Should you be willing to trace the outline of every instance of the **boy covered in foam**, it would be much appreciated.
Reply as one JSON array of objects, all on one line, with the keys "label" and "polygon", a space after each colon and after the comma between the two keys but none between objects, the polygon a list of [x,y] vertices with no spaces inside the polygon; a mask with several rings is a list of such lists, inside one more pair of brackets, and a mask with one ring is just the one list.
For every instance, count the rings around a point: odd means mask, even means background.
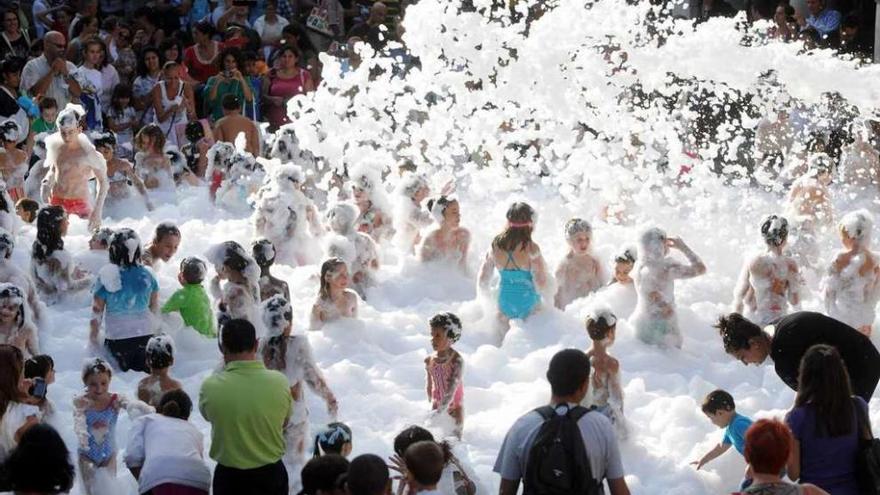
[{"label": "boy covered in foam", "polygon": [[783,254],[788,238],[788,221],[783,217],[771,214],[762,222],[761,233],[767,247],[766,252],[750,258],[744,266],[733,304],[735,312],[742,313],[745,305],[749,305],[749,313],[757,324],[765,325],[787,314],[791,304],[791,309],[798,311],[800,302],[800,276],[797,262],[789,255]]},{"label": "boy covered in foam", "polygon": [[207,272],[207,267],[204,261],[195,257],[187,257],[181,261],[178,276],[178,280],[182,287],[175,292],[163,306],[161,310],[163,314],[179,312],[185,324],[206,337],[216,338],[216,326],[210,300],[205,289],[202,285]]},{"label": "boy covered in foam", "polygon": [[565,237],[570,249],[560,263],[555,274],[558,286],[555,298],[555,306],[560,309],[564,309],[567,305],[576,299],[584,297],[602,287],[605,283],[606,277],[598,260],[591,254],[592,228],[588,221],[578,218],[572,218],[565,224]]},{"label": "boy covered in foam", "polygon": [[839,251],[829,268],[823,283],[825,308],[828,315],[853,327],[870,337],[872,327],[876,314],[877,303],[880,298],[880,267],[877,254],[871,251],[873,219],[867,210],[859,210],[847,214],[841,220],[839,226],[840,236],[844,249]]}]

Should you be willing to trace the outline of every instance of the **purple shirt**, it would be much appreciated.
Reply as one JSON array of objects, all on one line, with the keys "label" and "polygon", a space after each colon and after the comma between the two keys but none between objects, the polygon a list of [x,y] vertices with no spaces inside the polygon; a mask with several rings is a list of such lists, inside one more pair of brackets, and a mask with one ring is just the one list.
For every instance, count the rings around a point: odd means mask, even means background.
[{"label": "purple shirt", "polygon": [[[786,420],[794,436],[800,442],[801,474],[800,483],[812,483],[835,495],[860,495],[855,475],[856,458],[858,443],[855,410],[853,416],[853,428],[851,434],[835,437],[821,437],[816,434],[817,419],[815,411],[811,406],[797,407],[790,411]],[[862,398],[853,397],[858,406],[867,415],[867,405]]]}]

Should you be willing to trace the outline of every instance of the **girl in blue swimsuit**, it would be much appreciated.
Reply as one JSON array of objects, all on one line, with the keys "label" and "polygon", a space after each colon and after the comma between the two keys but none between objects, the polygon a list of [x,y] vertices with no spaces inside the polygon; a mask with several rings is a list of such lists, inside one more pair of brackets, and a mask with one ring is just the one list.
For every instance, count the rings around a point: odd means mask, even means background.
[{"label": "girl in blue swimsuit", "polygon": [[493,268],[497,268],[500,276],[498,303],[500,313],[506,319],[523,319],[531,315],[542,300],[537,290],[546,284],[546,271],[539,247],[531,239],[535,213],[534,209],[529,204],[517,202],[511,205],[507,213],[508,224],[505,230],[493,240],[491,252],[487,255],[480,272],[480,284],[487,287]]}]

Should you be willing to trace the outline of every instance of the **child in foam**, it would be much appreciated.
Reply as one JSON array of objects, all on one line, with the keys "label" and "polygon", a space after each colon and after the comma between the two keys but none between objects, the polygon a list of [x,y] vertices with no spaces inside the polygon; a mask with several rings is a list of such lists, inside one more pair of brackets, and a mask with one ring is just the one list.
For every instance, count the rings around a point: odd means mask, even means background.
[{"label": "child in foam", "polygon": [[467,272],[467,256],[470,243],[470,231],[460,226],[461,217],[459,200],[452,196],[441,196],[438,198],[429,200],[427,207],[432,215],[438,222],[439,226],[426,235],[420,250],[421,261],[428,262],[438,260],[444,260],[456,264],[460,271]]},{"label": "child in foam", "polygon": [[116,457],[117,451],[115,430],[120,410],[125,409],[132,418],[154,412],[153,408],[143,402],[129,398],[122,394],[110,393],[109,388],[112,377],[112,369],[109,363],[100,358],[91,358],[84,363],[82,371],[82,380],[87,390],[73,399],[74,431],[78,440],[79,466],[86,494],[97,494],[95,480],[98,469],[107,469],[112,478],[116,473]]},{"label": "child in foam", "polygon": [[356,319],[359,299],[356,292],[348,288],[349,282],[349,274],[346,262],[338,258],[330,258],[322,264],[320,276],[320,287],[318,297],[312,308],[310,323],[310,330],[319,330],[324,324],[344,317]]},{"label": "child in foam", "polygon": [[0,122],[0,138],[2,138],[3,146],[0,152],[0,169],[3,179],[6,183],[9,194],[13,201],[17,201],[25,196],[24,191],[24,179],[28,169],[28,156],[24,151],[17,148],[17,138],[20,131],[18,124],[11,120]]},{"label": "child in foam", "polygon": [[790,303],[792,311],[799,311],[801,281],[797,263],[793,258],[783,253],[788,237],[788,221],[783,217],[771,214],[762,222],[761,233],[767,246],[767,251],[749,259],[743,269],[740,283],[735,294],[734,305],[734,312],[742,313],[744,305],[748,304],[752,320],[761,325],[766,325],[788,313]]},{"label": "child in foam", "polygon": [[828,189],[832,177],[833,161],[826,153],[814,153],[808,158],[809,167],[808,172],[793,183],[789,193],[789,203],[796,216],[803,216],[812,220],[818,225],[829,225],[833,220],[833,207]]},{"label": "child in foam", "polygon": [[568,304],[576,299],[583,297],[597,290],[605,284],[606,276],[598,260],[591,254],[592,236],[592,226],[585,220],[578,218],[572,218],[565,224],[565,237],[570,249],[559,265],[556,272],[556,279],[559,284],[555,298],[555,306],[560,309],[564,309]]},{"label": "child in foam", "polygon": [[623,412],[623,392],[620,379],[620,362],[608,353],[608,348],[613,345],[616,337],[616,328],[617,318],[610,310],[600,309],[590,313],[585,320],[585,325],[592,344],[586,354],[590,358],[591,368],[590,386],[589,391],[582,404],[586,407],[594,406],[614,424],[619,437],[624,438],[628,435]]},{"label": "child in foam", "polygon": [[346,203],[340,203],[333,206],[327,213],[328,224],[332,232],[338,235],[336,239],[330,239],[327,251],[328,256],[342,258],[348,263],[351,273],[351,280],[353,287],[362,298],[366,299],[365,289],[375,284],[375,273],[379,268],[379,260],[376,244],[369,235],[355,230],[355,223],[357,211],[353,205]]},{"label": "child in foam", "polygon": [[142,379],[138,384],[137,393],[138,399],[152,406],[157,407],[163,394],[172,390],[182,389],[182,384],[170,376],[170,369],[174,363],[174,343],[172,338],[165,334],[159,334],[150,338],[145,349],[146,361],[146,366],[150,375]]},{"label": "child in foam", "polygon": [[252,244],[252,254],[254,259],[260,268],[260,297],[262,302],[276,295],[280,295],[286,300],[290,300],[290,292],[288,284],[282,280],[273,276],[270,271],[272,265],[274,264],[276,255],[274,246],[268,239],[259,239]]},{"label": "child in foam", "polygon": [[60,206],[47,206],[38,211],[37,222],[37,234],[32,248],[31,275],[37,289],[50,303],[57,302],[63,295],[87,288],[91,283],[91,278],[76,267],[71,257],[64,249],[63,237],[66,233],[69,223],[65,210]]},{"label": "child in foam", "polygon": [[206,337],[216,337],[216,330],[215,319],[207,293],[202,285],[207,272],[207,267],[204,261],[195,257],[187,257],[181,261],[178,276],[178,281],[183,287],[174,293],[164,305],[161,310],[163,314],[174,312],[179,312],[184,323]]},{"label": "child in foam", "polygon": [[411,253],[413,249],[421,240],[420,230],[432,224],[432,218],[429,212],[423,208],[422,203],[430,193],[430,189],[427,178],[421,174],[407,173],[401,180],[396,191],[397,198],[394,218],[395,222],[396,240],[401,249]]},{"label": "child in foam", "polygon": [[0,343],[13,345],[19,348],[26,359],[33,355],[39,355],[39,343],[37,330],[30,318],[26,308],[24,292],[18,287],[8,283],[0,283]]},{"label": "child in foam", "polygon": [[525,203],[518,202],[512,204],[507,211],[507,225],[504,231],[493,240],[491,250],[487,253],[480,269],[478,280],[481,287],[487,288],[493,271],[497,267],[500,277],[498,304],[500,316],[505,323],[510,319],[523,319],[528,317],[539,307],[541,300],[539,292],[547,286],[546,265],[539,247],[531,238],[536,214],[533,208]]},{"label": "child in foam", "polygon": [[353,446],[353,436],[351,428],[344,423],[338,422],[331,422],[324,428],[315,435],[313,450],[313,457],[319,457],[325,455],[338,455],[346,458],[351,454]]},{"label": "child in foam", "polygon": [[105,327],[104,345],[116,360],[121,370],[146,371],[146,347],[153,334],[155,315],[158,311],[158,284],[152,271],[141,265],[141,244],[137,235],[132,229],[122,228],[116,231],[111,238],[109,250],[110,263],[100,270],[94,288],[90,340],[97,346],[102,319]]},{"label": "child in foam", "polygon": [[[669,345],[680,348],[682,344],[682,338],[678,325],[674,292],[674,280],[699,276],[707,270],[699,257],[679,238],[668,238],[665,232],[658,228],[652,228],[645,231],[640,237],[640,259],[636,267],[634,281],[638,296],[638,302],[632,321],[635,328],[637,337],[645,343],[664,346]],[[671,247],[677,249],[687,258],[689,263],[685,265],[667,256]]]},{"label": "child in foam", "polygon": [[155,189],[174,190],[173,176],[170,159],[164,152],[166,137],[157,124],[148,124],[139,131],[135,138],[135,144],[138,151],[135,156],[135,164],[146,188],[151,190]]},{"label": "child in foam", "polygon": [[244,249],[237,243],[233,241],[226,241],[210,249],[206,255],[209,262],[213,264],[217,275],[211,280],[211,293],[218,305],[219,312],[218,321],[221,326],[226,321],[230,319],[247,319],[257,330],[259,335],[263,327],[259,306],[260,296],[259,281],[260,271],[256,263]]},{"label": "child in foam", "polygon": [[873,219],[867,210],[859,210],[847,214],[841,220],[839,226],[840,236],[844,249],[838,253],[828,269],[827,275],[823,281],[825,306],[828,315],[849,325],[870,336],[872,327],[876,314],[877,303],[880,298],[880,257],[871,250]]},{"label": "child in foam", "polygon": [[394,230],[392,224],[392,219],[387,206],[387,199],[382,189],[382,183],[378,173],[370,167],[364,165],[352,168],[350,174],[353,198],[358,208],[358,215],[356,219],[357,231],[367,234],[377,242],[381,242],[392,237]]},{"label": "child in foam", "polygon": [[[690,463],[698,470],[711,461],[728,451],[732,445],[742,456],[745,449],[745,434],[753,422],[750,418],[737,413],[733,397],[727,392],[723,390],[715,390],[707,395],[702,403],[701,410],[716,427],[724,429],[724,434],[722,439],[717,445],[698,460]],[[743,486],[750,484],[748,472]]]},{"label": "child in foam", "polygon": [[106,160],[109,186],[109,192],[107,200],[107,208],[118,216],[134,217],[136,212],[130,211],[133,205],[131,201],[126,201],[132,197],[132,186],[137,189],[139,195],[143,198],[143,202],[135,200],[141,211],[145,208],[150,212],[153,208],[152,204],[149,199],[144,183],[135,172],[131,163],[116,156],[115,152],[117,142],[115,133],[110,132],[92,132],[90,137],[96,148]]},{"label": "child in foam", "polygon": [[303,465],[306,442],[308,435],[308,411],[305,398],[304,384],[325,401],[329,415],[335,421],[338,410],[337,401],[315,360],[308,338],[303,334],[292,335],[292,308],[287,300],[276,294],[262,304],[263,322],[267,330],[267,338],[262,346],[261,353],[266,368],[280,371],[288,378],[294,405],[292,414],[284,430],[287,447],[285,462],[289,468]]},{"label": "child in foam", "polygon": [[40,326],[43,322],[44,307],[38,296],[35,285],[30,276],[29,276],[12,262],[11,258],[15,245],[13,237],[9,232],[0,229],[0,282],[9,283],[18,287],[25,296],[28,304],[28,311],[36,325]]},{"label": "child in foam", "polygon": [[464,411],[463,406],[463,394],[464,390],[463,381],[464,361],[460,354],[451,347],[460,339],[462,331],[461,321],[455,314],[446,312],[435,315],[429,322],[431,334],[431,344],[436,354],[428,356],[425,360],[427,379],[426,391],[434,415],[448,414],[454,421],[455,425],[453,433],[460,440],[463,430]]}]

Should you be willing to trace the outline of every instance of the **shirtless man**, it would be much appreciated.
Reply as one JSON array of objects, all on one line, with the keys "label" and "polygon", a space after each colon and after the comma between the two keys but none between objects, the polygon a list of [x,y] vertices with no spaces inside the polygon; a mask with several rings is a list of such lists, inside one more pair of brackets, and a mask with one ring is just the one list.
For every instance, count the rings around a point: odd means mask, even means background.
[{"label": "shirtless man", "polygon": [[258,129],[252,120],[241,115],[242,104],[238,97],[232,94],[228,94],[223,97],[221,102],[223,109],[224,116],[215,123],[214,132],[216,140],[225,142],[234,143],[239,134],[244,133],[246,138],[246,143],[245,150],[255,156],[260,156],[260,141]]},{"label": "shirtless man", "polygon": [[170,222],[163,222],[157,225],[153,238],[143,251],[141,258],[144,265],[153,267],[155,262],[159,260],[167,262],[174,256],[179,246],[181,239],[181,234],[179,228],[174,224]]},{"label": "shirtless man", "polygon": [[770,214],[762,223],[761,232],[767,246],[767,251],[750,259],[744,267],[740,283],[735,293],[734,312],[742,313],[744,305],[748,304],[754,320],[760,325],[765,325],[787,314],[790,304],[795,311],[799,310],[800,296],[799,291],[800,277],[796,261],[791,257],[783,254],[788,235],[788,223],[785,218]]},{"label": "shirtless man", "polygon": [[[78,105],[69,104],[59,113],[56,123],[59,131],[49,136],[46,140],[47,156],[44,164],[48,170],[43,182],[42,195],[49,204],[63,207],[68,212],[84,218],[88,218],[90,231],[100,226],[103,207],[108,190],[105,159],[82,132],[81,120],[86,116],[84,110]],[[92,175],[97,181],[97,196],[93,205],[91,201],[88,181]]]}]

